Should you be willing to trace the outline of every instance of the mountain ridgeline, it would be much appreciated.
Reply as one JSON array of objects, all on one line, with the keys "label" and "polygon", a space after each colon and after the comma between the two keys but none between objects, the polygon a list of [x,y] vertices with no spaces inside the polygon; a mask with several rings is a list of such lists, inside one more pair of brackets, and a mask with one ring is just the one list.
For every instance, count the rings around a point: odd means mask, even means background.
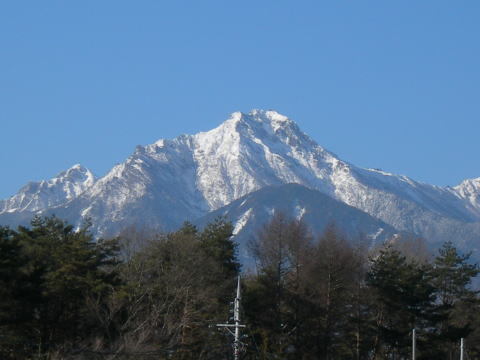
[{"label": "mountain ridgeline", "polygon": [[198,224],[206,223],[216,215],[224,215],[233,222],[237,241],[242,244],[255,228],[266,222],[277,208],[305,221],[315,230],[322,231],[328,222],[336,222],[351,235],[363,234],[373,241],[380,241],[395,233],[406,232],[423,237],[433,246],[451,240],[459,249],[476,252],[480,232],[480,178],[467,180],[455,187],[441,187],[418,182],[406,177],[377,170],[360,168],[342,160],[319,145],[288,118],[274,111],[253,110],[248,114],[237,112],[215,129],[193,135],[182,135],[172,140],[160,140],[150,145],[137,147],[134,153],[122,163],[113,167],[105,176],[96,180],[89,170],[77,165],[50,180],[26,185],[15,196],[0,202],[0,224],[14,226],[28,223],[34,215],[55,215],[78,226],[88,218],[94,224],[93,233],[98,236],[115,235],[130,224],[167,231],[176,229],[186,220]]}]

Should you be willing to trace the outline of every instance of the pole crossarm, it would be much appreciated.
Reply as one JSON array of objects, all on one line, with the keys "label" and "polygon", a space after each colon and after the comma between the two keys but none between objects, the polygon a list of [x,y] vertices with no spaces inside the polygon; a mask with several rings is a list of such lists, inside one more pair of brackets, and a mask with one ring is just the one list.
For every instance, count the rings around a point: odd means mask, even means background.
[{"label": "pole crossarm", "polygon": [[228,324],[216,324],[217,327],[239,327],[244,328],[247,326],[245,325]]},{"label": "pole crossarm", "polygon": [[[230,324],[216,324],[217,327],[222,328],[226,328],[234,337],[233,350],[234,348],[234,359],[239,360],[240,352],[240,344],[241,346],[240,337],[241,339],[240,333],[240,329],[246,327],[246,325],[240,324],[240,306],[241,294],[240,279],[239,275],[237,283],[237,289],[236,296],[234,302],[234,323]],[[230,328],[235,328],[234,332],[231,331]]]}]

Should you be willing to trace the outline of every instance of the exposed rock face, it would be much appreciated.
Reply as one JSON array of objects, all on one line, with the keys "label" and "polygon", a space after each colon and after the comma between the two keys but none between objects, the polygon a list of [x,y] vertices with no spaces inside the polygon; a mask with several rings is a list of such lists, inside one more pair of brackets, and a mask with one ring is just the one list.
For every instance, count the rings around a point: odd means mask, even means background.
[{"label": "exposed rock face", "polygon": [[168,230],[173,229],[186,220],[192,221],[220,208],[241,197],[268,186],[295,183],[317,191],[345,204],[360,210],[400,231],[406,231],[426,237],[432,243],[453,239],[466,248],[475,249],[480,233],[480,179],[466,180],[455,188],[444,188],[417,182],[409,178],[371,169],[362,169],[340,159],[323,148],[301,131],[293,121],[274,111],[255,110],[247,114],[237,112],[217,128],[194,135],[183,135],[171,140],[160,140],[151,145],[139,146],[129,158],[96,181],[88,170],[77,166],[48,181],[29,184],[13,197],[0,203],[0,223],[15,224],[26,220],[32,212],[53,213],[76,224],[90,217],[98,235],[114,234],[127,225],[136,224]]}]

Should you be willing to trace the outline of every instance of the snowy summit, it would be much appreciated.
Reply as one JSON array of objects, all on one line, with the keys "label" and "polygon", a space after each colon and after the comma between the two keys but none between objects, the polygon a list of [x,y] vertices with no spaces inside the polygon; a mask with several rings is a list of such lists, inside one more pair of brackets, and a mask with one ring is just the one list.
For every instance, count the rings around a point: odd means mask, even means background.
[{"label": "snowy summit", "polygon": [[[461,233],[463,244],[473,243],[480,232],[480,179],[467,180],[455,188],[445,188],[417,182],[410,178],[372,169],[363,169],[344,161],[322,147],[300,130],[294,121],[273,110],[254,110],[248,113],[236,112],[215,129],[193,135],[183,135],[171,140],[161,139],[150,145],[138,146],[133,154],[97,181],[87,169],[78,165],[50,180],[26,185],[13,198],[0,202],[1,213],[10,215],[4,222],[19,223],[28,217],[29,212],[41,211],[63,217],[76,224],[91,217],[96,234],[114,234],[124,226],[135,224],[164,229],[173,229],[186,220],[194,221],[246,195],[266,187],[294,183],[318,192],[380,220],[399,231],[407,231],[424,237],[433,242],[448,240]],[[251,210],[247,215],[240,213],[234,221],[244,222],[254,216]]]}]

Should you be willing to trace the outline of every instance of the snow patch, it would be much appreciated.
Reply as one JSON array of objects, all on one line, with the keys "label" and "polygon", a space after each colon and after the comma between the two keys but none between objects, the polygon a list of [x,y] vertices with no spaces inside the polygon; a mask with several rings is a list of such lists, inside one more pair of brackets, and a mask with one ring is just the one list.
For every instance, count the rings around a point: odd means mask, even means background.
[{"label": "snow patch", "polygon": [[384,231],[384,229],[383,228],[379,228],[375,233],[368,235],[372,240],[376,240]]},{"label": "snow patch", "polygon": [[297,220],[301,220],[306,212],[306,208],[302,207],[298,205],[296,205],[294,211],[294,215]]},{"label": "snow patch", "polygon": [[233,235],[235,235],[239,233],[247,223],[250,217],[252,212],[252,208],[249,208],[244,214],[240,216],[236,222],[236,223],[235,227],[233,231]]}]

